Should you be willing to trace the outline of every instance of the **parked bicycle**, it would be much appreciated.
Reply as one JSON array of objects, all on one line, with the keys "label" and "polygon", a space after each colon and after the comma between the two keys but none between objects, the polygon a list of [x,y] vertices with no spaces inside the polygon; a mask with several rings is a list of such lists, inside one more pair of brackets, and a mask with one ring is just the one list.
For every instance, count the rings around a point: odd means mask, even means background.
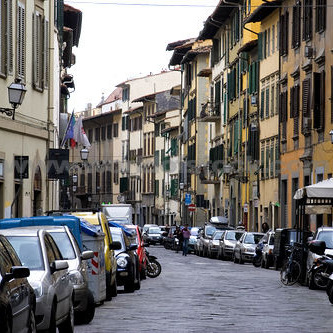
[{"label": "parked bicycle", "polygon": [[281,281],[283,284],[288,286],[293,285],[299,281],[301,274],[301,268],[300,261],[301,257],[302,247],[296,246],[297,245],[292,245],[287,248],[288,257],[286,261],[283,265],[281,269],[280,276]]}]

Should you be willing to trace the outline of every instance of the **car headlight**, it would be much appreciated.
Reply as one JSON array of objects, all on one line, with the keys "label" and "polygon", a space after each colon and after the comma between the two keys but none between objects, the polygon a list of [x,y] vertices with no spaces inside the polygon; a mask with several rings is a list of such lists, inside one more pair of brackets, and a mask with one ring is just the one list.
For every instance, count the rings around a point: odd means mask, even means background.
[{"label": "car headlight", "polygon": [[127,265],[127,260],[125,258],[121,257],[117,259],[117,265],[122,268],[125,268]]},{"label": "car headlight", "polygon": [[38,298],[42,296],[43,294],[43,290],[42,283],[39,281],[29,281],[31,285],[34,290],[34,292],[36,296],[36,298]]},{"label": "car headlight", "polygon": [[75,272],[70,272],[69,276],[70,280],[73,285],[80,285],[84,284],[84,279],[81,273],[77,271],[73,271]]}]

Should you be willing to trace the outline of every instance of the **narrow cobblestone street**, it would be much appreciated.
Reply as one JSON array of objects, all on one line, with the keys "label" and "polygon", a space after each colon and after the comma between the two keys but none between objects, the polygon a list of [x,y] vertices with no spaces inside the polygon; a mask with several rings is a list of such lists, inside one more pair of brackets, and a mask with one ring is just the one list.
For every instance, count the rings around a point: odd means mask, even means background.
[{"label": "narrow cobblestone street", "polygon": [[144,280],[141,285],[142,289],[131,294],[124,293],[120,287],[118,297],[96,309],[95,319],[89,325],[75,326],[76,332],[204,332],[332,332],[333,323],[332,308],[324,291],[314,291],[298,285],[286,287],[279,282],[279,273],[272,269],[268,270],[253,267],[250,263],[242,265],[190,255],[185,257],[178,253],[159,247],[150,247],[148,251],[157,256],[162,265],[162,274],[157,278]]}]

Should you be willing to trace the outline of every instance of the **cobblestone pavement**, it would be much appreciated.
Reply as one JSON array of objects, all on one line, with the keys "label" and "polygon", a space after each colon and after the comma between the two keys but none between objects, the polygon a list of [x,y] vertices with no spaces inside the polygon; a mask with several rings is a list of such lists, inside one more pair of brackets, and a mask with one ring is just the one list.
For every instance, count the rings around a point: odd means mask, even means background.
[{"label": "cobblestone pavement", "polygon": [[239,265],[231,262],[204,258],[193,255],[183,256],[179,253],[156,246],[149,248],[150,253],[157,256],[162,265],[162,273],[158,278],[152,279],[148,278],[141,283],[141,289],[132,293],[124,293],[120,286],[118,296],[110,302],[106,302],[97,308],[94,320],[88,325],[75,326],[75,332],[87,332],[91,333],[106,332],[207,332],[291,332],[333,332],[333,309],[324,291],[310,290],[303,286],[283,286],[279,280],[279,273],[272,269],[255,268],[252,264]]}]

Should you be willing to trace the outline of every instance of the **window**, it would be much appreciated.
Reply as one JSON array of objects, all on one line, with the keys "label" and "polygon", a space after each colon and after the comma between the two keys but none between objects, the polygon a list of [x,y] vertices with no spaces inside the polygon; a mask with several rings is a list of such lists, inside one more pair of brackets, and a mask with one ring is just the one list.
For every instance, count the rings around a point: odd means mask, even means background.
[{"label": "window", "polygon": [[270,150],[270,177],[273,178],[274,176],[274,140],[271,141]]},{"label": "window", "polygon": [[272,28],[272,55],[275,51],[275,25],[273,25]]},{"label": "window", "polygon": [[42,90],[47,85],[48,63],[48,21],[43,17],[43,13],[39,10],[36,10],[33,14],[33,51],[33,84],[34,88],[38,90]]},{"label": "window", "polygon": [[265,176],[267,180],[269,177],[269,170],[270,154],[270,149],[269,140],[266,144],[266,155],[265,172]]},{"label": "window", "polygon": [[26,32],[25,17],[25,5],[23,2],[19,1],[17,5],[17,21],[16,19],[17,25],[17,55],[16,60],[17,76],[24,81],[25,79],[25,63],[26,57],[25,36]]},{"label": "window", "polygon": [[265,98],[265,91],[263,88],[261,91],[260,106],[260,119],[263,120],[264,118],[264,114],[265,100],[264,102]]},{"label": "window", "polygon": [[98,127],[96,128],[95,129],[95,141],[98,142],[100,141],[100,128]]},{"label": "window", "polygon": [[316,32],[321,32],[325,30],[326,28],[326,15],[327,1],[325,0],[316,0],[316,19],[315,26]]},{"label": "window", "polygon": [[106,191],[107,193],[111,193],[111,189],[112,183],[111,185],[112,178],[111,178],[112,176],[111,171],[107,170],[109,171],[106,171]]},{"label": "window", "polygon": [[271,86],[271,116],[274,116],[275,112],[275,86],[273,83]]},{"label": "window", "polygon": [[325,71],[323,71],[319,73],[314,73],[313,94],[314,109],[313,107],[314,120],[313,127],[317,129],[318,130],[323,130],[324,128],[325,110]]},{"label": "window", "polygon": [[264,159],[265,153],[264,146],[264,142],[262,142],[261,145],[261,165],[260,163],[261,169],[260,167],[261,171],[261,179],[264,179],[265,174],[264,169],[264,164],[265,160]]},{"label": "window", "polygon": [[303,40],[307,41],[312,39],[312,20],[313,4],[313,0],[304,0],[303,3]]},{"label": "window", "polygon": [[269,86],[267,86],[266,91],[266,113],[265,117],[268,118],[269,116],[269,100],[270,102],[269,95]]},{"label": "window", "polygon": [[13,29],[12,4],[12,0],[5,1],[1,1],[0,8],[0,68],[0,75],[6,76],[7,74],[11,74],[13,70]]},{"label": "window", "polygon": [[118,137],[118,126],[119,128],[118,123],[114,123],[113,126],[113,137],[116,137],[114,138]]},{"label": "window", "polygon": [[117,184],[118,184],[119,180],[119,166],[118,162],[115,162],[114,165],[114,183]]},{"label": "window", "polygon": [[300,92],[299,85],[296,85],[290,89],[290,118],[294,118],[294,127],[293,134],[294,136],[298,136],[299,132],[299,100]]},{"label": "window", "polygon": [[288,53],[288,43],[289,23],[289,13],[285,11],[284,15],[281,15],[280,22],[280,55],[282,56],[286,56]]},{"label": "window", "polygon": [[106,127],[104,126],[102,127],[101,128],[101,140],[104,141],[105,141],[106,137]]},{"label": "window", "polygon": [[270,27],[267,31],[267,57],[271,56],[270,55],[271,42],[271,38]]},{"label": "window", "polygon": [[294,7],[293,5],[293,13],[292,32],[292,48],[296,48],[300,46],[301,36],[300,32],[301,26],[301,3],[299,2],[298,1]]},{"label": "window", "polygon": [[128,101],[129,99],[129,87],[124,87],[122,91],[122,101]]}]

